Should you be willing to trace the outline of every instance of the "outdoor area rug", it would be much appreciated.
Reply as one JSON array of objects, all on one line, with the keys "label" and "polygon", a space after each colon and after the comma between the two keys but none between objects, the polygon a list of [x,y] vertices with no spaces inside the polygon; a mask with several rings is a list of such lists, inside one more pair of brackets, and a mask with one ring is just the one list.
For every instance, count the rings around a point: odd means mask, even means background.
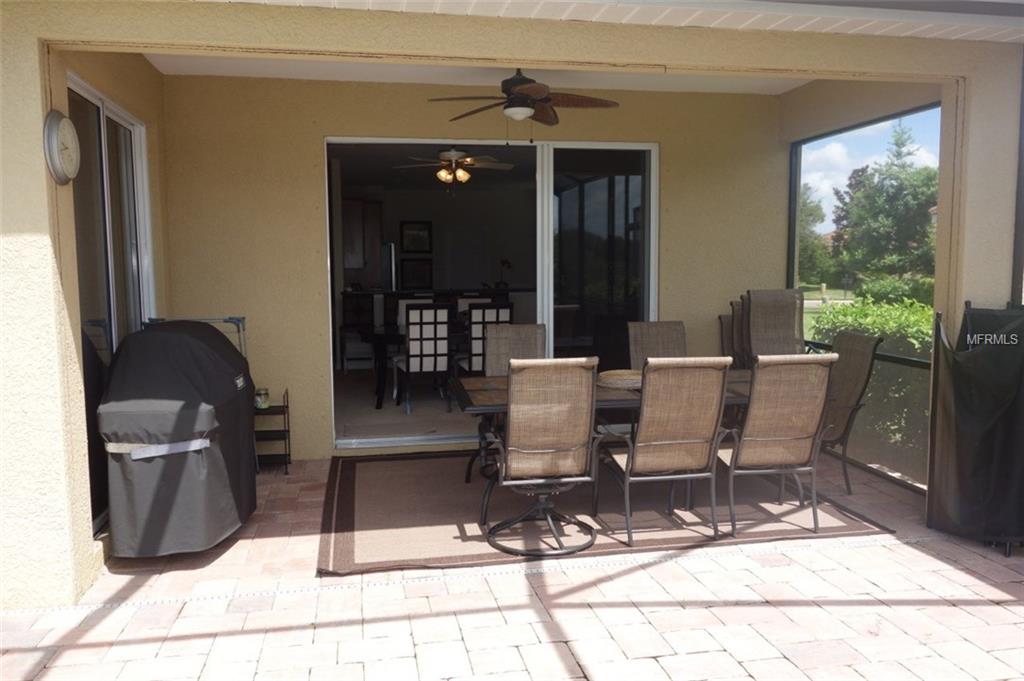
[{"label": "outdoor area rug", "polygon": [[[320,574],[345,574],[411,568],[480,566],[528,560],[496,551],[487,543],[484,529],[478,524],[481,499],[486,482],[475,470],[471,484],[463,483],[467,452],[351,458],[335,457],[331,463],[322,519],[318,564]],[[677,483],[675,514],[667,515],[668,482],[652,482],[632,486],[634,548],[626,544],[622,490],[606,467],[600,479],[600,501],[597,519],[589,516],[592,487],[584,484],[555,497],[555,509],[576,516],[598,529],[597,543],[581,555],[593,556],[634,551],[680,549],[713,543],[709,512],[708,480],[694,481],[695,510],[685,510],[685,482]],[[777,476],[736,478],[737,538],[729,536],[726,476],[720,466],[717,513],[720,532],[719,544],[875,534],[889,531],[843,508],[819,493],[820,533],[814,535],[809,501],[801,508],[796,500],[792,477],[782,504],[778,504]],[[488,520],[492,523],[516,516],[530,505],[533,499],[496,486],[492,496]],[[554,545],[549,531],[531,523],[516,535],[502,535],[509,543],[536,547]],[[565,538],[567,544],[579,539],[569,529]]]}]

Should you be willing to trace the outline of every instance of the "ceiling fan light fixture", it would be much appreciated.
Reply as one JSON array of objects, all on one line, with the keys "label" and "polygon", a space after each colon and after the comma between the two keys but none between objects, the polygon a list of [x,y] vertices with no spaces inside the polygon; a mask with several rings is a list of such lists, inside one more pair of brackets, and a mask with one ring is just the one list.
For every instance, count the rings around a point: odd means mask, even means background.
[{"label": "ceiling fan light fixture", "polygon": [[455,177],[455,173],[453,173],[451,169],[445,167],[438,170],[436,174],[437,179],[446,184],[450,184],[454,181]]},{"label": "ceiling fan light fixture", "polygon": [[535,112],[534,107],[529,105],[521,105],[517,104],[504,107],[503,112],[505,116],[515,121],[522,121],[531,117]]},{"label": "ceiling fan light fixture", "polygon": [[455,170],[454,176],[456,180],[460,183],[465,183],[469,181],[472,175],[465,169],[460,167]]}]

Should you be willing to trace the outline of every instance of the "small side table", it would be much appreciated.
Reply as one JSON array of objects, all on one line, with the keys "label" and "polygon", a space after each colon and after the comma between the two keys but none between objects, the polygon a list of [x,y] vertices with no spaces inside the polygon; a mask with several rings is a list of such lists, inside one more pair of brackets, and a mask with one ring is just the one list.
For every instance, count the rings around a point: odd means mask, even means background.
[{"label": "small side table", "polygon": [[286,476],[289,472],[289,465],[291,460],[289,399],[289,394],[287,389],[283,392],[282,403],[271,405],[264,409],[254,408],[254,414],[257,419],[274,417],[280,418],[281,428],[260,428],[258,422],[254,433],[256,442],[279,442],[283,444],[283,451],[276,451],[256,454],[261,468],[263,464],[276,465],[284,465]]}]

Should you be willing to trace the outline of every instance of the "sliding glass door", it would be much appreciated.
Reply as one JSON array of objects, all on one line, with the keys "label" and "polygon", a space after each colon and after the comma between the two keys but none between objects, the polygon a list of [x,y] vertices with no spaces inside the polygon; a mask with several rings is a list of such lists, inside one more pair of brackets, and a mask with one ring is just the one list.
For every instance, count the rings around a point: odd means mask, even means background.
[{"label": "sliding glass door", "polygon": [[107,457],[96,421],[96,411],[106,386],[108,369],[118,344],[126,335],[141,328],[145,316],[143,290],[142,263],[146,254],[140,227],[145,215],[139,204],[145,194],[144,177],[138,170],[143,166],[139,143],[143,134],[141,124],[135,124],[126,117],[110,110],[112,106],[96,93],[83,86],[68,90],[68,115],[74,124],[80,141],[81,167],[73,185],[79,300],[81,322],[82,364],[89,452],[91,497],[94,530],[99,531],[104,523],[107,507]]},{"label": "sliding glass door", "polygon": [[627,322],[649,319],[650,290],[650,151],[645,149],[553,148],[551,170],[553,202],[551,206],[552,238],[551,262],[553,351],[555,356],[600,356],[602,370],[629,367]]}]

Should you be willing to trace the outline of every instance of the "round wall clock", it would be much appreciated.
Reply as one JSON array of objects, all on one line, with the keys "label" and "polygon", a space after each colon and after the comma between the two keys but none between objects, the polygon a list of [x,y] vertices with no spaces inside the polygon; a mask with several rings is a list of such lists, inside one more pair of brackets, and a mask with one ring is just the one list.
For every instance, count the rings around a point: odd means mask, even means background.
[{"label": "round wall clock", "polygon": [[46,117],[44,125],[44,136],[45,156],[51,173],[57,183],[62,185],[66,184],[77,176],[80,166],[80,150],[78,136],[73,122],[61,112],[56,110],[51,110]]}]

